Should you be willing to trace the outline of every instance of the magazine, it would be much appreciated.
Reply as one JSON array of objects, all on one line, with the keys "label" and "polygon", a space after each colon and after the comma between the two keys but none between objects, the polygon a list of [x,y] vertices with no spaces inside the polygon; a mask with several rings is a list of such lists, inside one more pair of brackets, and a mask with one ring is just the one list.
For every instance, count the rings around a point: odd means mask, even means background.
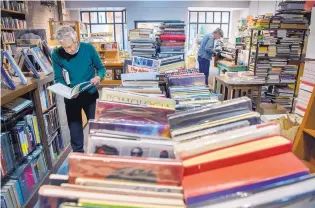
[{"label": "magazine", "polygon": [[[88,82],[83,82],[79,84],[78,84],[71,88],[67,86],[60,83],[57,83],[48,87],[47,89],[55,93],[68,99],[71,99],[75,97],[82,92],[86,90],[91,86],[90,81],[86,81]],[[87,85],[81,88],[82,85],[85,85],[86,83]],[[87,84],[88,83],[90,84]]]}]

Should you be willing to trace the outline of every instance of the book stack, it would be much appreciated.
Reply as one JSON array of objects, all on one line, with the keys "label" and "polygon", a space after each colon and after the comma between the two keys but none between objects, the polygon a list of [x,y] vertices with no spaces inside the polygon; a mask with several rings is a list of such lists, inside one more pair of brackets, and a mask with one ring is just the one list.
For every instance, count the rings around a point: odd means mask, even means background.
[{"label": "book stack", "polygon": [[210,93],[209,89],[205,86],[205,78],[204,74],[200,73],[196,73],[192,73],[178,74],[177,75],[169,74],[167,76],[167,82],[169,97],[176,101],[176,110],[179,111],[187,110],[211,104],[218,102],[219,95]]},{"label": "book stack", "polygon": [[14,43],[15,41],[15,36],[13,32],[7,32],[1,31],[2,43]]},{"label": "book stack", "polygon": [[1,28],[6,29],[26,29],[26,21],[24,20],[14,19],[11,17],[1,17]]},{"label": "book stack", "polygon": [[162,41],[161,46],[161,51],[159,55],[160,58],[164,57],[181,54],[184,54],[185,46],[185,38],[186,40],[185,31],[185,25],[184,21],[164,21],[161,25],[161,31],[160,40]]},{"label": "book stack", "polygon": [[289,110],[291,110],[292,106],[292,103],[294,95],[294,89],[288,87],[284,87],[278,86],[275,89],[275,93],[276,95],[272,100],[273,103],[278,104]]},{"label": "book stack", "polygon": [[282,83],[286,83],[290,84],[291,83],[295,83],[296,81],[296,77],[298,69],[299,68],[295,65],[287,65],[283,67],[283,70],[280,75],[280,82]]},{"label": "book stack", "polygon": [[135,29],[129,31],[129,38],[130,42],[131,54],[133,56],[137,56],[146,57],[150,58],[154,56],[156,51],[154,43],[155,42],[154,38],[153,31],[152,29]]},{"label": "book stack", "polygon": [[314,90],[315,86],[315,62],[313,61],[306,61],[303,75],[301,78],[301,82],[299,86],[299,89],[298,96],[295,108],[295,112],[298,116],[303,118],[307,108],[311,95]]},{"label": "book stack", "polygon": [[35,151],[30,154],[20,166],[6,179],[2,181],[1,194],[1,207],[22,207],[29,199],[36,187],[43,179],[46,175],[48,170],[47,166],[43,152],[43,147],[38,147]]},{"label": "book stack", "polygon": [[25,7],[25,6],[24,2],[18,1],[5,0],[3,1],[2,1],[1,5],[1,9],[11,10],[21,12],[26,12]]},{"label": "book stack", "polygon": [[167,57],[161,58],[159,60],[161,64],[160,68],[159,69],[159,73],[162,74],[171,73],[175,73],[181,71],[185,69],[185,63],[184,54],[178,54],[180,55],[175,55]]},{"label": "book stack", "polygon": [[270,21],[272,14],[268,14],[270,13],[263,15],[259,15],[257,19],[255,20],[252,28],[259,28],[257,29],[269,28]]}]

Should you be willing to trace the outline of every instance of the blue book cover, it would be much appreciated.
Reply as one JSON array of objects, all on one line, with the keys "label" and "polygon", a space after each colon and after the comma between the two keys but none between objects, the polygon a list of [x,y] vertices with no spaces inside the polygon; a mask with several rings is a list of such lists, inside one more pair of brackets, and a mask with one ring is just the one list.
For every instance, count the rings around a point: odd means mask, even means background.
[{"label": "blue book cover", "polygon": [[37,71],[35,67],[29,58],[27,54],[27,53],[26,49],[22,49],[24,50],[21,50],[21,53],[24,57],[25,62],[26,60],[26,65],[29,70],[29,71],[33,72],[35,78],[39,79],[40,78],[40,74]]},{"label": "blue book cover", "polygon": [[15,183],[16,190],[18,195],[18,199],[19,199],[21,205],[23,205],[25,201],[24,200],[21,190],[20,185],[17,180]]},{"label": "blue book cover", "polygon": [[35,47],[29,50],[31,51],[31,52],[36,61],[39,65],[45,74],[47,75],[53,72],[53,70],[52,66],[48,60],[47,58],[39,47]]},{"label": "blue book cover", "polygon": [[9,88],[9,89],[14,90],[16,87],[15,83],[12,81],[10,77],[7,73],[3,68],[1,65],[1,78],[4,82]]},{"label": "blue book cover", "polygon": [[160,60],[151,59],[147,58],[134,56],[132,60],[132,64],[133,66],[146,67],[151,68],[155,70],[158,70],[160,68],[160,64],[161,64]]},{"label": "blue book cover", "polygon": [[27,80],[26,78],[17,64],[13,58],[7,51],[3,51],[3,54],[4,56],[8,61],[10,65],[16,74],[19,78],[22,84],[25,85],[27,84]]}]

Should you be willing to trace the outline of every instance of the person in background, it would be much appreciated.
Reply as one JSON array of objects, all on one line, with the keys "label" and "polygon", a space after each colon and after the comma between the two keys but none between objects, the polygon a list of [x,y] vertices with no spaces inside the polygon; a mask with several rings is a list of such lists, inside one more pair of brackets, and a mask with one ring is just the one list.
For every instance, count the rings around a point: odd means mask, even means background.
[{"label": "person in background", "polygon": [[106,70],[98,54],[92,44],[80,42],[77,39],[76,32],[69,26],[61,26],[56,33],[56,38],[61,46],[55,49],[52,54],[53,65],[55,82],[71,87],[71,88],[80,83],[90,81],[92,86],[86,90],[82,92],[76,97],[72,99],[68,99],[64,98],[66,112],[71,138],[71,145],[74,152],[84,152],[83,148],[84,144],[84,137],[82,123],[82,116],[81,111],[83,109],[88,119],[94,119],[95,116],[96,100],[99,96],[96,86],[104,77]]},{"label": "person in background", "polygon": [[210,62],[212,57],[213,51],[215,44],[215,40],[217,40],[223,37],[223,33],[222,29],[218,28],[217,28],[212,33],[205,35],[201,41],[200,46],[198,53],[199,70],[200,72],[205,74],[205,83],[208,87],[208,80],[209,74]]},{"label": "person in background", "polygon": [[156,37],[156,40],[154,44],[155,44],[156,52],[155,57],[156,55],[156,58],[161,51],[161,47],[160,49],[161,45],[161,41],[159,37]]}]

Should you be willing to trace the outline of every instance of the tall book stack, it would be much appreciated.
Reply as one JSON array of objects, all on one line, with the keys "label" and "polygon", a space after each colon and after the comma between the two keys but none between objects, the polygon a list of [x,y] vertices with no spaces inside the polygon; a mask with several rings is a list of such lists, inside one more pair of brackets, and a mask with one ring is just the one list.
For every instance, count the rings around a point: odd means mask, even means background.
[{"label": "tall book stack", "polygon": [[130,42],[131,54],[133,56],[138,56],[152,58],[154,55],[155,57],[155,51],[156,51],[154,43],[155,43],[153,32],[153,30],[151,29],[135,29],[129,31],[129,38]]},{"label": "tall book stack", "polygon": [[161,32],[160,39],[162,42],[160,47],[161,51],[159,55],[160,58],[174,55],[183,54],[185,53],[185,42],[186,38],[185,33],[185,25],[184,21],[179,21],[173,20],[175,21],[164,21],[161,25]]},{"label": "tall book stack", "polygon": [[299,116],[303,118],[307,108],[312,93],[315,87],[315,61],[307,61],[305,64],[303,75],[300,82],[298,96],[295,108],[295,113]]}]

